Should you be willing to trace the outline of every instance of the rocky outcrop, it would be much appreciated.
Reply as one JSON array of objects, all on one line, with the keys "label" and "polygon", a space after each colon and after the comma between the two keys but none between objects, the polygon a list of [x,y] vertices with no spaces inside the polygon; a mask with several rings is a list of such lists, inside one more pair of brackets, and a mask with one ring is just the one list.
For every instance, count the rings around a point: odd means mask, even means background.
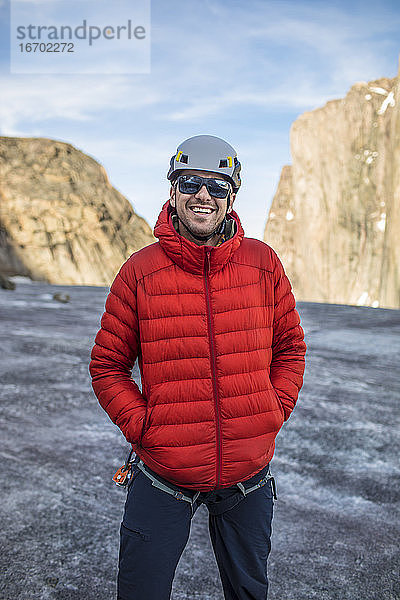
[{"label": "rocky outcrop", "polygon": [[355,84],[344,99],[330,101],[324,107],[304,114],[295,121],[291,129],[291,151],[293,164],[283,168],[280,182],[269,212],[264,238],[278,253],[292,282],[298,300],[400,308],[400,95],[399,78],[391,79],[383,78],[369,83],[362,82]]},{"label": "rocky outcrop", "polygon": [[143,218],[138,216],[127,199],[111,186],[104,168],[95,160],[67,143],[43,138],[20,138],[0,137],[0,271],[4,276],[21,275],[55,284],[110,285],[120,266],[133,252],[154,241],[150,228]]}]

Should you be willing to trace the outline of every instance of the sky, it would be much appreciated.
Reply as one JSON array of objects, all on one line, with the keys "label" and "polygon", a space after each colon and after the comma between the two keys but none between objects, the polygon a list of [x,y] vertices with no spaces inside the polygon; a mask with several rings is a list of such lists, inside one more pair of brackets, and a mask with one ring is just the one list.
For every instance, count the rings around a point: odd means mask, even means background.
[{"label": "sky", "polygon": [[[151,0],[150,43],[151,57],[149,73],[91,74],[17,74],[10,71],[10,0],[0,0],[0,135],[50,138],[68,142],[96,159],[105,167],[112,185],[127,197],[136,211],[153,227],[162,205],[170,194],[166,176],[171,156],[180,142],[193,135],[208,134],[220,136],[234,146],[242,165],[242,184],[235,205],[247,235],[262,239],[269,208],[277,187],[282,166],[290,163],[290,126],[299,115],[324,105],[328,100],[344,97],[353,83],[397,75],[400,44],[400,4],[396,1],[303,1],[235,0]],[[77,11],[77,21],[83,20],[78,3],[71,2],[71,10]],[[33,9],[39,10],[37,1],[28,0]],[[119,61],[117,55],[109,59]]]}]

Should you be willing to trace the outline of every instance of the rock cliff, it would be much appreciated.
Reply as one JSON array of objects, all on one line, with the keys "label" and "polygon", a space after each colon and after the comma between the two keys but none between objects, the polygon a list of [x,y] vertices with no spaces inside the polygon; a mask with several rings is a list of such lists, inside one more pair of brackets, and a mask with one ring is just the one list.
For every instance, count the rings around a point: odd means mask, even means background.
[{"label": "rock cliff", "polygon": [[131,253],[154,241],[150,228],[143,218],[138,216],[127,199],[111,186],[104,168],[95,160],[67,143],[43,138],[22,138],[0,137],[0,272],[7,276],[20,275],[54,284],[97,285],[109,286],[121,265]]},{"label": "rock cliff", "polygon": [[297,300],[400,308],[400,86],[398,77],[393,79],[384,78],[366,83],[356,83],[344,99],[330,101],[324,107],[303,114],[293,124],[291,130],[291,151],[293,164],[283,168],[279,184],[269,212],[264,238],[278,253],[292,282]]}]

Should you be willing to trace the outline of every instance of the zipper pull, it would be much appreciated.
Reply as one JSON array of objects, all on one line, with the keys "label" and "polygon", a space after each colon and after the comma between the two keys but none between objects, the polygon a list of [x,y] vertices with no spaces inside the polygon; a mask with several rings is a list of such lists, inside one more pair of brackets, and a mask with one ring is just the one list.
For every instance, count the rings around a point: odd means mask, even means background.
[{"label": "zipper pull", "polygon": [[211,248],[206,247],[205,252],[206,250],[206,271],[210,272],[211,264],[210,258]]}]

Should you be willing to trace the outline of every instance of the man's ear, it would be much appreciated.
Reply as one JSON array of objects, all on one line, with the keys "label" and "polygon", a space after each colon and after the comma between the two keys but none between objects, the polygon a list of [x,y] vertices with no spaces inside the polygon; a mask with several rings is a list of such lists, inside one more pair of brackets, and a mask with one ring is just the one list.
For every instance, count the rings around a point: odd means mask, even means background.
[{"label": "man's ear", "polygon": [[234,202],[236,198],[236,193],[231,193],[230,195],[230,199],[229,208],[228,207],[227,211],[229,214],[232,210],[232,207]]},{"label": "man's ear", "polygon": [[175,186],[171,185],[170,192],[170,204],[174,209],[175,207],[175,198],[174,187]]}]

